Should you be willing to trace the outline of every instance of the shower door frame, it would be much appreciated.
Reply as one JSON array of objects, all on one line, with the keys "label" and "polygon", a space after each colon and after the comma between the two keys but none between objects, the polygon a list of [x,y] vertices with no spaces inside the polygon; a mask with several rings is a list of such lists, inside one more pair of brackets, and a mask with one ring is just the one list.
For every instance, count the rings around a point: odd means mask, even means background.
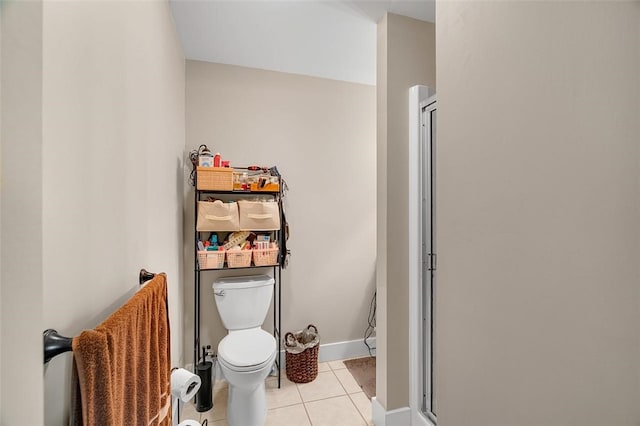
[{"label": "shower door frame", "polygon": [[[429,382],[433,377],[432,312],[429,300],[433,293],[425,291],[424,278],[432,278],[435,258],[434,219],[432,213],[435,209],[431,207],[434,202],[433,167],[432,149],[425,149],[425,144],[431,146],[430,132],[425,131],[430,123],[423,121],[423,112],[428,109],[435,110],[435,92],[427,86],[413,86],[409,92],[409,249],[409,303],[410,389],[410,400],[411,424],[417,426],[432,426],[436,424],[436,417],[432,404],[434,400],[433,388]],[[423,246],[426,239],[430,243]]]},{"label": "shower door frame", "polygon": [[421,191],[421,211],[420,216],[422,220],[421,233],[421,280],[422,326],[421,363],[423,367],[422,376],[422,389],[423,393],[422,412],[434,423],[436,422],[435,403],[434,352],[435,336],[434,318],[435,296],[435,276],[437,265],[436,241],[435,236],[436,227],[435,212],[435,158],[436,140],[435,136],[436,126],[436,100],[434,95],[427,100],[421,111],[421,158],[422,162],[421,173],[422,186]]}]

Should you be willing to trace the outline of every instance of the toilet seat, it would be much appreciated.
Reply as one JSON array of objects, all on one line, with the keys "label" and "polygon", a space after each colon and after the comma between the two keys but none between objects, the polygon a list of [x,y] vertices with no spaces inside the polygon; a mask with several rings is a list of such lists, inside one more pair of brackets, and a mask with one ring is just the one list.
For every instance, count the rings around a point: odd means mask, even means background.
[{"label": "toilet seat", "polygon": [[223,365],[231,370],[241,372],[258,370],[273,362],[276,354],[276,341],[274,336],[259,328],[255,329],[233,331],[223,338],[218,346],[218,359]]},{"label": "toilet seat", "polygon": [[249,372],[258,371],[267,366],[270,366],[275,361],[276,353],[274,352],[272,356],[270,356],[267,360],[260,364],[250,366],[242,367],[237,366],[230,364],[220,357],[218,357],[218,360],[221,365],[222,366],[231,371],[241,373],[245,373]]}]

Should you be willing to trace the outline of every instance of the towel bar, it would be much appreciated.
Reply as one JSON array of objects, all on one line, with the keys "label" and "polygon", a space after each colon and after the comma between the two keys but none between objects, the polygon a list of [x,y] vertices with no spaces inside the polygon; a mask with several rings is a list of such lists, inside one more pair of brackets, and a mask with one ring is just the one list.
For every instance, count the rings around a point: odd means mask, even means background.
[{"label": "towel bar", "polygon": [[[61,336],[55,329],[48,329],[43,332],[44,350],[44,364],[48,363],[52,358],[62,353],[67,352],[72,350],[72,338]],[[150,272],[145,269],[140,269],[139,282],[141,286],[147,281],[155,277],[156,274]]]}]

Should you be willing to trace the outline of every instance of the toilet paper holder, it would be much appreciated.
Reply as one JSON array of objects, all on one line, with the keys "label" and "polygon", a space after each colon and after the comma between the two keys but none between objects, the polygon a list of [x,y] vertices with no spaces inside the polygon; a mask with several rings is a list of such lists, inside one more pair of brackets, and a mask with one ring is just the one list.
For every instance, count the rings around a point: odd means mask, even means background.
[{"label": "toilet paper holder", "polygon": [[200,426],[200,423],[193,420],[188,420],[178,423],[180,420],[180,415],[183,404],[189,401],[195,397],[201,386],[201,378],[189,371],[182,368],[173,368],[171,371],[171,389],[173,413],[172,411],[173,426]]}]

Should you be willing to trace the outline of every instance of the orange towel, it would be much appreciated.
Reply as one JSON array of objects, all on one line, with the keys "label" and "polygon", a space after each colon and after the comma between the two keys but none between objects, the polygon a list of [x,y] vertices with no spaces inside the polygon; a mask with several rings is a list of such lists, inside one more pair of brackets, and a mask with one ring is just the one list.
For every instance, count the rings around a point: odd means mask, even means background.
[{"label": "orange towel", "polygon": [[[71,420],[73,424],[82,424],[86,426],[132,426],[171,426],[170,359],[170,335],[167,304],[166,274],[158,274],[127,302],[94,330],[83,331],[79,336],[73,339],[74,367],[79,383],[80,395],[74,395]],[[82,420],[76,415],[79,402],[82,408]]]}]

